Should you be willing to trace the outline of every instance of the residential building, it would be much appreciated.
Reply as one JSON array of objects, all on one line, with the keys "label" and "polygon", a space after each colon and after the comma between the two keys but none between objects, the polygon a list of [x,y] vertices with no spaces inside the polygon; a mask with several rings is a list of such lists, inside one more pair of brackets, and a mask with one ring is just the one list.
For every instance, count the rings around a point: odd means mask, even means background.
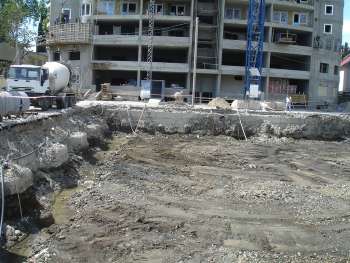
[{"label": "residential building", "polygon": [[[220,96],[230,100],[242,97],[245,71],[245,55],[247,32],[248,0],[157,0],[156,4],[155,27],[154,35],[153,79],[165,81],[166,88],[179,86],[190,92],[192,83],[194,44],[194,18],[199,17],[196,97],[207,98]],[[94,88],[105,82],[111,83],[115,90],[122,92],[139,92],[142,80],[146,77],[147,66],[148,0],[59,0],[51,2],[51,24],[47,42],[50,60],[61,60],[72,65],[76,73],[76,79],[83,88]],[[282,99],[288,94],[305,94],[310,102],[326,101],[330,103],[336,100],[339,81],[340,49],[342,40],[343,0],[266,0],[266,15],[264,35],[264,61],[262,89],[264,99]]]},{"label": "residential building", "polygon": [[341,65],[340,72],[340,79],[339,90],[340,92],[350,94],[350,55],[347,55],[342,61],[340,67]]}]

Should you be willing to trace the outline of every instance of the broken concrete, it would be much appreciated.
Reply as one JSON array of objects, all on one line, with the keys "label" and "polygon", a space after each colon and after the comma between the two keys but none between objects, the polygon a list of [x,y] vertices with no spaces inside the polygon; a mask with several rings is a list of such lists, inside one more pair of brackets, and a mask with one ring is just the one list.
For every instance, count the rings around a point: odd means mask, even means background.
[{"label": "broken concrete", "polygon": [[[139,123],[139,130],[152,133],[157,132],[162,132],[170,134],[179,133],[181,134],[192,133],[217,135],[224,134],[230,134],[234,127],[240,127],[239,116],[235,111],[191,110],[183,110],[175,108],[146,108],[140,122],[139,120],[143,110],[142,108],[109,107],[105,109],[105,115],[112,129],[130,131],[130,123],[133,128]],[[262,126],[268,123],[270,126],[269,135],[299,139],[328,140],[341,140],[350,136],[350,115],[338,114],[303,113],[241,111],[240,116],[245,131],[248,136],[258,136],[263,131]]]},{"label": "broken concrete", "polygon": [[28,168],[19,166],[15,164],[11,164],[8,169],[4,169],[4,177],[5,185],[4,183],[5,191],[5,195],[7,196],[15,194],[20,194],[24,192],[30,187],[33,185],[33,175],[32,171]]},{"label": "broken concrete", "polygon": [[221,109],[226,110],[230,109],[230,105],[225,99],[221,98],[215,98],[209,102],[208,105],[210,107],[217,109]]},{"label": "broken concrete", "polygon": [[74,133],[70,134],[69,139],[67,140],[69,140],[68,144],[70,148],[71,149],[76,152],[78,152],[88,148],[89,146],[89,145],[86,132],[72,132]]},{"label": "broken concrete", "polygon": [[40,168],[45,169],[57,168],[59,167],[68,161],[69,157],[68,151],[68,147],[65,145],[57,143],[53,143],[55,144],[48,145],[41,151],[40,152],[39,156],[40,164]]}]

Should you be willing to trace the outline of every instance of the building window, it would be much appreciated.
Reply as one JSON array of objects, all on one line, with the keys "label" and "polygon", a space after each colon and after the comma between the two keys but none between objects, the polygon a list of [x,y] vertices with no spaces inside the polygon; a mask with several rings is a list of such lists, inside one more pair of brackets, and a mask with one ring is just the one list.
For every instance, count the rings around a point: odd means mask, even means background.
[{"label": "building window", "polygon": [[170,15],[177,16],[184,16],[185,14],[185,6],[183,5],[172,5],[170,9],[171,11],[170,10]]},{"label": "building window", "polygon": [[308,23],[308,15],[305,13],[294,13],[293,18],[293,23],[294,25],[298,25],[300,24],[304,25]]},{"label": "building window", "polygon": [[226,8],[225,13],[225,18],[228,19],[241,19],[241,9],[237,8]]},{"label": "building window", "polygon": [[136,11],[137,7],[136,3],[130,2],[124,2],[122,5],[122,14],[125,15],[131,15],[136,14]]},{"label": "building window", "polygon": [[276,22],[283,24],[288,24],[288,12],[282,11],[274,11],[273,16],[273,21]]},{"label": "building window", "polygon": [[326,4],[325,7],[325,15],[333,15],[333,11],[334,7],[335,6]]},{"label": "building window", "polygon": [[320,72],[323,73],[328,73],[329,71],[329,64],[325,63],[320,63]]},{"label": "building window", "polygon": [[69,22],[71,19],[71,9],[67,8],[62,8],[62,22],[65,23],[69,23]]},{"label": "building window", "polygon": [[334,75],[339,75],[339,66],[334,66]]},{"label": "building window", "polygon": [[[155,14],[158,15],[163,15],[163,4],[155,4]],[[149,4],[148,3],[147,13],[148,15],[150,8]]]},{"label": "building window", "polygon": [[54,52],[53,56],[53,60],[56,61],[60,61],[60,53],[61,52],[58,51]]},{"label": "building window", "polygon": [[89,4],[82,4],[81,15],[82,16],[90,16],[91,14],[91,5]]},{"label": "building window", "polygon": [[78,51],[73,51],[69,52],[69,60],[80,60],[80,52]]},{"label": "building window", "polygon": [[115,1],[113,0],[101,0],[98,4],[97,9],[99,14],[112,15],[116,14],[115,13]]},{"label": "building window", "polygon": [[155,14],[159,15],[163,15],[163,4],[155,4]]},{"label": "building window", "polygon": [[324,33],[327,34],[332,34],[332,24],[324,24]]}]

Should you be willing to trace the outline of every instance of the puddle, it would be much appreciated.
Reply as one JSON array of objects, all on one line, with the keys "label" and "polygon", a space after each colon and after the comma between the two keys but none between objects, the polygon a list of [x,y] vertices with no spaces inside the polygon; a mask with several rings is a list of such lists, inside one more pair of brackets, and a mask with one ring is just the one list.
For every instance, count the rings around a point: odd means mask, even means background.
[{"label": "puddle", "polygon": [[67,204],[73,194],[79,190],[79,187],[74,188],[61,190],[55,197],[55,199],[52,208],[52,213],[54,220],[55,224],[63,224],[68,223],[70,218],[74,215],[74,211],[73,211],[69,208]]},{"label": "puddle", "polygon": [[[43,232],[39,232],[34,234],[29,234],[29,236],[6,251],[0,251],[0,263],[16,263],[25,262],[25,260],[32,256],[32,247],[31,247],[35,240],[37,236],[45,234]],[[52,208],[52,212],[55,224],[63,224],[68,223],[70,218],[73,216],[74,212],[70,210],[67,204],[69,200],[74,193],[80,189],[78,188],[72,188],[70,189],[66,189],[56,194],[54,202]]]}]

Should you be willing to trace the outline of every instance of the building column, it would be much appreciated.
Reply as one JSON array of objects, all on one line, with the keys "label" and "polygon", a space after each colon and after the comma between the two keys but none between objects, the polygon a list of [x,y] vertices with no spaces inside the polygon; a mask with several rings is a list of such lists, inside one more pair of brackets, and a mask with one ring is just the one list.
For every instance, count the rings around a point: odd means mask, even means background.
[{"label": "building column", "polygon": [[222,58],[223,48],[224,24],[225,4],[225,0],[219,0],[219,12],[220,12],[219,16],[218,27],[219,31],[218,48],[218,73],[216,85],[215,94],[216,97],[219,97],[221,92],[222,69]]},{"label": "building column", "polygon": [[188,51],[188,60],[187,62],[188,66],[188,70],[186,84],[186,89],[191,90],[191,84],[192,74],[191,74],[193,66],[192,64],[193,64],[192,58],[193,58],[192,54],[193,50],[193,33],[195,16],[194,15],[194,1],[196,0],[191,0],[191,8],[190,12],[191,20],[189,30],[189,41],[190,43]]},{"label": "building column", "polygon": [[140,87],[141,87],[141,72],[142,54],[142,45],[143,33],[142,35],[143,29],[143,7],[144,1],[142,0],[140,0],[140,4],[139,9],[140,7],[139,13],[140,17],[139,18],[139,23],[138,42],[138,61],[137,80],[137,86]]}]

